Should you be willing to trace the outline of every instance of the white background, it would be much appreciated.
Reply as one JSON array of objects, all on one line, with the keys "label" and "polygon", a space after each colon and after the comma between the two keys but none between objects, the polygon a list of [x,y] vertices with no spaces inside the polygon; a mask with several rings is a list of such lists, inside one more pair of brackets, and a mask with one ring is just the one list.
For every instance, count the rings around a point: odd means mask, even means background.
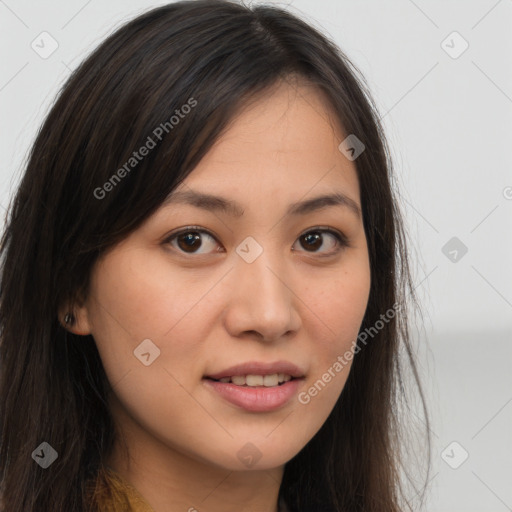
[{"label": "white background", "polygon": [[[333,39],[363,72],[381,112],[393,151],[414,262],[415,279],[423,306],[425,323],[418,333],[420,365],[429,397],[434,445],[434,464],[427,510],[434,512],[503,512],[512,508],[512,224],[512,0],[430,1],[298,0],[274,3],[302,16]],[[2,216],[22,171],[23,160],[56,93],[72,69],[114,29],[145,10],[166,3],[146,0],[54,0],[50,1],[0,0],[1,67],[0,76],[1,139],[0,212]],[[30,46],[46,30],[60,45],[48,59],[41,58]],[[450,238],[457,237],[469,251],[453,263],[441,250]],[[470,456],[458,469],[452,469],[440,454],[448,447],[446,460],[458,462],[462,448],[449,446],[455,440]],[[465,44],[453,32],[457,31],[470,46],[463,54],[453,58]]]}]

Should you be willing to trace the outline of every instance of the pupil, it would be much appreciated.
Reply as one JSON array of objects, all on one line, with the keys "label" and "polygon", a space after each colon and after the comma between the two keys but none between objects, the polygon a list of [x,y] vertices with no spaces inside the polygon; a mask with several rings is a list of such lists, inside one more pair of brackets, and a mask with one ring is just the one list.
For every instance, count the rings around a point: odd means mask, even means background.
[{"label": "pupil", "polygon": [[[318,243],[320,239],[320,235],[317,233],[311,233],[304,236],[307,241],[308,247],[313,248],[317,248],[322,245]],[[309,241],[311,241],[314,243],[309,243]],[[316,241],[316,245],[314,245],[315,243]]]},{"label": "pupil", "polygon": [[195,233],[188,233],[180,236],[179,239],[180,243],[181,241],[185,242],[185,249],[192,249],[199,248],[201,244],[194,248],[194,244],[199,240],[200,242],[200,237],[198,233],[194,232]]}]

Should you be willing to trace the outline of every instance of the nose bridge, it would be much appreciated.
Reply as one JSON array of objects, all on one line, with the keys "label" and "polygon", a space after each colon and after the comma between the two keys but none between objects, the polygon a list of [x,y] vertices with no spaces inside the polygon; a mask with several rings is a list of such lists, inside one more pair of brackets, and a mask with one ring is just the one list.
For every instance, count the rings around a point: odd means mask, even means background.
[{"label": "nose bridge", "polygon": [[278,247],[270,247],[271,236],[259,236],[261,243],[249,235],[236,249],[238,258],[236,259],[233,277],[236,283],[235,299],[232,305],[243,318],[242,324],[244,330],[258,331],[266,337],[278,337],[297,326],[291,324],[295,316],[293,312],[293,294],[289,288],[286,265]]},{"label": "nose bridge", "polygon": [[241,283],[246,282],[252,288],[257,287],[260,296],[265,295],[267,300],[282,299],[288,295],[287,290],[282,281],[278,276],[285,273],[285,264],[279,251],[278,248],[271,247],[271,236],[264,237],[259,235],[260,243],[250,235],[238,246],[236,251],[239,257],[235,270]]}]

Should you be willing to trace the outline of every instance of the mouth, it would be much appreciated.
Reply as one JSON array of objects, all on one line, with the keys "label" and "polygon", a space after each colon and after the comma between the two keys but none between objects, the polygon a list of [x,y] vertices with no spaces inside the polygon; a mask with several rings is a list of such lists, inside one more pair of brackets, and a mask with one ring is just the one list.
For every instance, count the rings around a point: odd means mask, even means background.
[{"label": "mouth", "polygon": [[246,363],[231,367],[220,372],[204,376],[202,380],[210,391],[216,396],[238,407],[250,412],[268,412],[276,410],[288,404],[298,391],[305,380],[305,372],[295,365],[284,360],[273,364],[254,362]]},{"label": "mouth", "polygon": [[281,383],[274,386],[261,386],[237,385],[231,382],[223,382],[206,377],[203,381],[207,389],[217,397],[239,408],[251,412],[271,412],[281,408],[290,403],[293,397],[297,395],[299,389],[304,379],[296,378]]},{"label": "mouth", "polygon": [[265,386],[269,387],[278,385],[293,379],[301,378],[305,378],[305,371],[300,368],[296,365],[287,361],[279,361],[272,363],[268,363],[252,361],[239,364],[215,373],[207,374],[204,378],[226,383],[231,382],[236,385],[259,386]]},{"label": "mouth", "polygon": [[263,375],[250,374],[248,375],[238,375],[223,377],[219,379],[215,379],[210,377],[205,377],[205,379],[226,384],[230,383],[237,386],[254,388],[261,387],[276,387],[284,385],[287,382],[300,379],[297,377],[292,377],[291,375],[282,373],[277,374]]}]

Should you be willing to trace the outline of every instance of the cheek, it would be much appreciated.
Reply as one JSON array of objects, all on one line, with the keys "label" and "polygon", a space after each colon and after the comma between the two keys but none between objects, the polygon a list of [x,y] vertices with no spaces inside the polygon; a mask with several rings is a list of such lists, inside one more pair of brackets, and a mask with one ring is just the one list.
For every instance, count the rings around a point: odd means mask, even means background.
[{"label": "cheek", "polygon": [[125,249],[122,255],[105,260],[93,275],[91,286],[92,299],[90,304],[92,331],[106,374],[116,397],[127,412],[149,431],[167,441],[174,439],[186,445],[187,434],[194,432],[198,436],[197,425],[206,423],[209,417],[190,393],[197,383],[201,362],[204,358],[202,342],[207,337],[208,326],[204,319],[203,298],[213,285],[200,276],[191,277],[189,273],[177,271],[173,272],[161,257],[157,258],[146,253],[143,258],[141,251]]},{"label": "cheek", "polygon": [[319,380],[316,391],[312,390],[311,396],[319,396],[314,407],[333,407],[341,392],[349,373],[352,362],[351,353],[355,345],[368,303],[370,284],[370,273],[368,265],[363,261],[349,269],[342,271],[338,277],[323,283],[322,289],[314,294],[309,292],[310,299],[306,301],[311,311],[311,322],[305,325],[305,329],[310,329],[309,337],[314,343],[311,367],[315,369],[315,373],[308,380],[307,386],[311,386]]},{"label": "cheek", "polygon": [[172,266],[160,252],[125,248],[121,254],[113,255],[103,262],[93,276],[93,293],[95,300],[93,306],[93,323],[99,332],[107,325],[117,330],[134,341],[149,338],[162,339],[191,311],[208,290],[208,285],[203,276],[193,274]]},{"label": "cheek", "polygon": [[305,296],[310,298],[307,303],[317,319],[312,323],[317,330],[316,334],[310,333],[311,339],[316,339],[325,353],[331,355],[347,348],[357,337],[367,306],[370,288],[370,273],[367,265],[363,263],[346,270],[342,270],[334,279],[323,280],[321,288],[314,293],[310,290],[306,292]]},{"label": "cheek", "polygon": [[[99,265],[93,275],[91,285],[90,316],[91,330],[107,373],[113,384],[129,372],[137,371],[144,366],[140,356],[150,351],[150,361],[158,361],[160,365],[172,368],[172,361],[179,360],[184,363],[194,361],[200,346],[192,341],[199,338],[194,335],[194,324],[198,329],[202,323],[195,316],[202,296],[208,291],[208,285],[196,275],[197,282],[188,274],[170,269],[162,257],[153,257],[147,252],[124,249],[123,253],[112,254]],[[175,340],[171,352],[166,348],[170,339]],[[187,339],[187,343],[179,343],[182,338]],[[189,318],[196,318],[192,324]]]}]

